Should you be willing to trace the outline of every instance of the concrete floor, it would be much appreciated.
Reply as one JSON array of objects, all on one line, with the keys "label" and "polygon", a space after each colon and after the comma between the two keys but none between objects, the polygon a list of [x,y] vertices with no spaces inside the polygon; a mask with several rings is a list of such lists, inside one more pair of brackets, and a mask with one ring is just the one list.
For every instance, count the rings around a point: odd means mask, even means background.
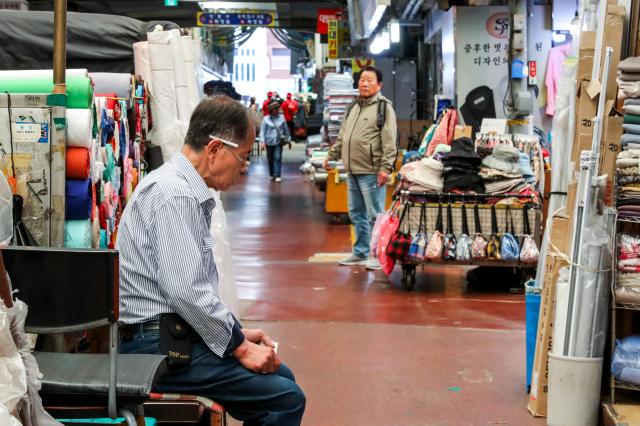
[{"label": "concrete floor", "polygon": [[532,418],[525,408],[529,396],[525,393],[525,296],[487,289],[469,290],[465,281],[466,269],[457,267],[430,268],[418,273],[416,289],[409,293],[401,289],[397,269],[389,280],[382,272],[368,272],[362,267],[349,268],[329,263],[309,263],[307,259],[317,253],[350,252],[349,226],[331,225],[323,210],[324,194],[317,192],[297,170],[303,150],[298,147],[286,153],[282,185],[269,181],[264,157],[252,163],[249,175],[223,197],[230,229],[239,296],[243,308],[241,316],[245,325],[263,328],[280,344],[280,357],[292,368],[307,396],[308,404],[303,424],[311,426],[349,425],[485,425],[489,424],[542,425],[545,420]]}]

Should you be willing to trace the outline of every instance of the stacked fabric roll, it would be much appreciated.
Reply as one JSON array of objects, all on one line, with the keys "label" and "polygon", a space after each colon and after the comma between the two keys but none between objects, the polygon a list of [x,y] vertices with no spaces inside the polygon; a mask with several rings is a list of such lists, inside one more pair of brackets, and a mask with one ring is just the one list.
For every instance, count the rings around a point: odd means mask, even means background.
[{"label": "stacked fabric roll", "polygon": [[616,163],[618,178],[618,196],[617,205],[619,217],[640,217],[640,171],[638,166],[640,163],[640,150],[634,149],[627,149],[619,154],[617,158]]},{"label": "stacked fabric roll", "polygon": [[619,63],[617,71],[617,82],[620,92],[622,92],[622,97],[627,98],[640,98],[640,57],[629,57]]},{"label": "stacked fabric roll", "polygon": [[521,154],[519,150],[510,144],[498,144],[493,149],[492,153],[483,159],[480,174],[484,181],[487,193],[497,194],[514,193],[518,193],[524,189],[527,184],[523,177],[520,164],[522,165],[528,176],[533,176],[530,163],[527,157],[521,161]]},{"label": "stacked fabric roll", "polygon": [[[616,303],[625,304],[640,304],[640,239],[636,236],[625,234],[621,234],[620,238],[618,258],[618,269],[617,280],[615,289]],[[640,217],[640,208],[638,208],[638,214]]]},{"label": "stacked fabric roll", "polygon": [[485,193],[484,181],[479,174],[479,167],[481,159],[475,150],[473,141],[469,138],[460,138],[452,142],[450,152],[443,156],[444,171],[443,173],[444,179],[443,192],[460,192]]},{"label": "stacked fabric roll", "polygon": [[444,169],[443,163],[433,158],[423,158],[423,159],[405,164],[400,171],[400,175],[402,176],[403,188],[410,191],[423,192],[442,192],[443,188],[443,181],[442,177]]}]

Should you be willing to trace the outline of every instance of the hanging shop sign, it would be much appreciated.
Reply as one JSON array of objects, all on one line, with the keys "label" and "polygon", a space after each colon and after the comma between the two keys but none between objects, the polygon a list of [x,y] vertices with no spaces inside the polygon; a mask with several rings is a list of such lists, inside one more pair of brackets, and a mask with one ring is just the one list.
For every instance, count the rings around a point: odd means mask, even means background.
[{"label": "hanging shop sign", "polygon": [[342,13],[341,9],[318,9],[317,28],[317,33],[324,35],[328,34],[329,28],[329,21],[332,19],[339,19]]},{"label": "hanging shop sign", "polygon": [[354,58],[352,61],[352,71],[354,74],[359,72],[363,69],[370,66],[375,66],[375,61],[371,58],[363,57],[359,57],[361,58]]},{"label": "hanging shop sign", "polygon": [[328,59],[338,59],[338,19],[330,19],[329,23],[328,36]]},{"label": "hanging shop sign", "polygon": [[497,118],[504,118],[502,102],[508,86],[509,72],[509,30],[508,8],[500,6],[475,6],[473,7],[458,7],[456,11],[455,42],[456,96],[460,108],[466,101],[466,97],[472,90],[485,86],[491,89]]},{"label": "hanging shop sign", "polygon": [[246,26],[269,27],[275,27],[276,13],[271,11],[226,11],[224,12],[198,12],[197,17],[197,26]]}]

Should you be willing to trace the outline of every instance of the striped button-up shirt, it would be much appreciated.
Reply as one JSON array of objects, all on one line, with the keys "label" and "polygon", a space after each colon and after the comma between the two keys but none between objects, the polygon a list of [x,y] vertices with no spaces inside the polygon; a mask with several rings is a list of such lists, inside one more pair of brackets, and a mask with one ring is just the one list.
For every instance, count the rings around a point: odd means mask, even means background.
[{"label": "striped button-up shirt", "polygon": [[213,352],[220,357],[225,356],[242,341],[243,336],[234,317],[218,296],[218,276],[212,253],[214,240],[210,232],[211,216],[215,203],[211,192],[188,159],[181,153],[177,153],[170,161],[148,175],[140,184],[130,199],[121,217],[116,247],[120,252],[120,321],[124,324],[135,324],[157,319],[163,313],[176,313],[189,323]]}]

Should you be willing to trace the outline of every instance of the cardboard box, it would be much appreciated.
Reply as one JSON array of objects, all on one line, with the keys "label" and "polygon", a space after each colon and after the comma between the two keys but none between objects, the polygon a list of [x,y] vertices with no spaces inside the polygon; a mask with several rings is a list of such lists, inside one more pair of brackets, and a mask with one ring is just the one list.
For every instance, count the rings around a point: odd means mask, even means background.
[{"label": "cardboard box", "polygon": [[457,125],[455,127],[454,135],[454,139],[456,139],[464,137],[470,138],[472,137],[472,133],[473,131],[471,126],[467,126]]},{"label": "cardboard box", "polygon": [[577,193],[577,186],[578,186],[577,182],[573,182],[568,185],[567,200],[566,209],[566,213],[569,218],[572,218],[574,211],[576,201]]},{"label": "cardboard box", "polygon": [[577,78],[578,87],[580,87],[581,82],[585,80],[591,80],[592,71],[596,40],[596,32],[592,31],[582,31],[580,37],[579,56]]},{"label": "cardboard box", "polygon": [[576,163],[576,171],[579,167],[579,160],[581,151],[591,149],[593,132],[593,119],[597,113],[597,97],[595,101],[589,97],[587,91],[588,81],[582,81],[577,94],[576,107],[576,120],[574,140],[571,157],[572,161]]},{"label": "cardboard box", "polygon": [[427,127],[427,128],[431,125],[431,121],[427,120],[406,120],[398,119],[397,124],[399,136],[399,147],[402,149],[406,149],[408,145],[409,137],[413,135],[417,136],[422,132],[423,127]]},{"label": "cardboard box", "polygon": [[[607,47],[613,48],[610,65],[606,96],[608,100],[617,98],[617,84],[616,80],[617,68],[620,61],[626,11],[625,7],[615,4],[608,4],[607,9],[604,29],[602,59],[600,69],[598,75],[601,79],[602,67],[604,65],[605,49]],[[606,84],[602,82],[603,87]]]},{"label": "cardboard box", "polygon": [[560,257],[553,254],[548,254],[546,262],[546,269],[544,275],[544,286],[542,292],[535,353],[529,402],[527,408],[532,415],[538,417],[546,417],[547,413],[548,383],[548,354],[551,349],[552,345],[553,323],[555,304],[556,285],[560,269],[565,266],[568,266],[567,262]]},{"label": "cardboard box", "polygon": [[569,253],[571,242],[571,238],[572,230],[570,230],[570,221],[568,216],[561,216],[559,215],[552,218],[552,224],[551,228],[550,241],[555,247],[559,251],[565,254]]}]

